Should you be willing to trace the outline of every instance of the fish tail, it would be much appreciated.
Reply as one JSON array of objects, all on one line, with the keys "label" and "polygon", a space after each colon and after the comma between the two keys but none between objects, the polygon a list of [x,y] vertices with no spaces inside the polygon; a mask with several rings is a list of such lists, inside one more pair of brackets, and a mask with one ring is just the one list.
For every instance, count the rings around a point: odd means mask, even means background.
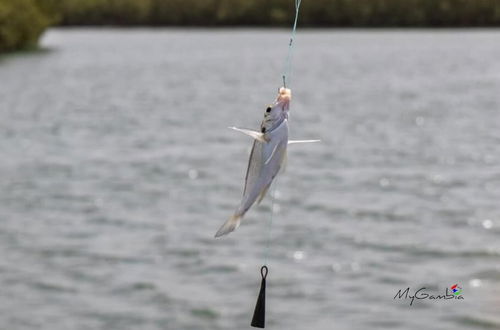
[{"label": "fish tail", "polygon": [[241,215],[234,214],[227,222],[225,222],[215,235],[215,238],[228,234],[238,228],[240,224],[241,219]]}]

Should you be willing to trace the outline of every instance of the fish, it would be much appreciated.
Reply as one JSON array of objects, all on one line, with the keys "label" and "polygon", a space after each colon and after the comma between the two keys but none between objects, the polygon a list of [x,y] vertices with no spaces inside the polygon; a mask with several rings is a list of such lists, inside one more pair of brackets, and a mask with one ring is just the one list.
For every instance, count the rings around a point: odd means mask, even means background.
[{"label": "fish", "polygon": [[303,140],[289,141],[288,136],[289,131],[288,120],[291,97],[291,90],[285,87],[280,87],[275,102],[268,106],[265,111],[263,120],[260,126],[260,131],[256,131],[234,127],[229,128],[252,137],[254,140],[249,159],[246,173],[243,194],[240,204],[234,213],[220,228],[215,235],[216,238],[229,234],[238,228],[243,217],[256,201],[259,203],[263,200],[273,181],[286,161],[288,144],[300,143],[319,142],[319,140]]}]

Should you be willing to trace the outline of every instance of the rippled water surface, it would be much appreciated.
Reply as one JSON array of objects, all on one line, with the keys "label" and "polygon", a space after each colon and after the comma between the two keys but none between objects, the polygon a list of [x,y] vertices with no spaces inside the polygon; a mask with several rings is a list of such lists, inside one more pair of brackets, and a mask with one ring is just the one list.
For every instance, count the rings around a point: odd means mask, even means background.
[{"label": "rippled water surface", "polygon": [[[171,30],[55,29],[44,35],[42,51],[0,57],[0,328],[5,329],[248,329],[259,286],[259,269],[267,255],[270,272],[268,277],[267,320],[268,329],[500,329],[500,32],[483,30],[366,31],[302,30],[297,35],[292,86],[294,94],[290,122],[292,139],[321,138],[322,144],[290,146],[286,171],[279,177],[273,222],[269,227],[271,199],[250,210],[238,231],[223,239],[213,240],[213,234],[239,204],[251,141],[226,126],[258,127],[266,105],[273,100],[280,84],[289,31],[282,30]],[[438,295],[454,284],[461,286],[463,299],[414,301],[393,299],[399,289],[426,287],[426,292]],[[265,248],[270,228],[271,245]]]}]

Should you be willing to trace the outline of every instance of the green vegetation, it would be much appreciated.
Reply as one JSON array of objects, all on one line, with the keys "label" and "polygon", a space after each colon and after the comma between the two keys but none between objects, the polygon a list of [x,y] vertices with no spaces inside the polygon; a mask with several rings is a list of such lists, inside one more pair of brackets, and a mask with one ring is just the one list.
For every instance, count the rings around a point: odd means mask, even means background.
[{"label": "green vegetation", "polygon": [[[172,26],[287,26],[291,23],[293,11],[293,0],[84,0],[60,0],[61,25],[133,25]],[[300,26],[363,27],[433,27],[456,26],[500,26],[500,0],[303,0],[300,21]]]},{"label": "green vegetation", "polygon": [[[0,52],[34,46],[45,28],[52,24],[71,26],[87,25],[150,26],[289,26],[293,18],[293,0],[0,0]],[[302,8],[299,22],[300,26],[319,27],[449,27],[500,26],[500,0],[303,0]]]},{"label": "green vegetation", "polygon": [[0,0],[0,52],[34,47],[45,28],[55,21],[55,16],[50,14],[49,5],[49,1],[44,2],[33,0]]}]

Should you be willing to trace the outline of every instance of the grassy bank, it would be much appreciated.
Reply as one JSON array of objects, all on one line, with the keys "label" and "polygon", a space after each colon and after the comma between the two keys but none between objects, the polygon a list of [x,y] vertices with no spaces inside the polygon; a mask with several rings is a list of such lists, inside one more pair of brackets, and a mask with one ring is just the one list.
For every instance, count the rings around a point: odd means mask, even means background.
[{"label": "grassy bank", "polygon": [[[0,0],[0,51],[19,49],[33,46],[47,26],[55,24],[66,26],[110,25],[121,26],[290,26],[293,14],[293,0]],[[303,0],[302,8],[299,22],[300,26],[317,27],[487,27],[500,26],[500,0]]]}]

